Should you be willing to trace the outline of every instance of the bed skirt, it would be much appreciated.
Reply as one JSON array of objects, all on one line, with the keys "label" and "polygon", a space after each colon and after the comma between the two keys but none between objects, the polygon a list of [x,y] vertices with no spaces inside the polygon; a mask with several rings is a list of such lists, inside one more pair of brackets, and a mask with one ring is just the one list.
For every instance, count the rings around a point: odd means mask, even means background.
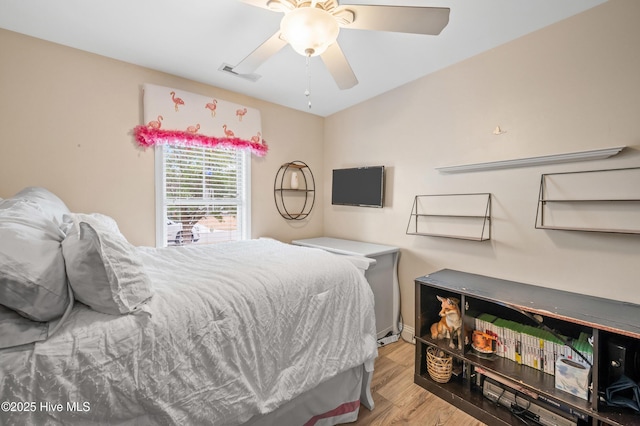
[{"label": "bed skirt", "polygon": [[370,390],[371,380],[374,371],[368,372],[362,365],[346,371],[322,383],[315,388],[302,394],[280,407],[274,412],[262,416],[254,417],[242,426],[280,426],[284,425],[325,426],[353,422],[357,420],[361,404],[372,411],[374,405]]}]

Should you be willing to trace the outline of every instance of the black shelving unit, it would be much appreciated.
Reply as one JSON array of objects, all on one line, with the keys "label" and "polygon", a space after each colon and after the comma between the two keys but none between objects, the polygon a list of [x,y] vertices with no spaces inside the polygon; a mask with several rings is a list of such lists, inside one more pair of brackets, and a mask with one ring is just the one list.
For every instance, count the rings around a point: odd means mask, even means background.
[{"label": "black shelving unit", "polygon": [[[636,347],[640,337],[640,305],[589,296],[514,282],[480,275],[446,269],[415,279],[416,347],[414,382],[489,425],[513,425],[522,423],[511,411],[483,396],[481,378],[488,377],[499,379],[521,389],[523,396],[545,408],[551,407],[539,401],[546,399],[580,414],[579,425],[640,425],[640,414],[630,409],[606,406],[601,397],[608,385],[608,358],[606,354],[607,343],[621,339],[631,348]],[[479,356],[467,345],[461,350],[450,348],[446,340],[432,340],[430,332],[430,324],[439,321],[440,304],[436,296],[455,297],[460,300],[465,332],[473,331],[475,314],[486,313],[527,325],[537,325],[540,318],[547,327],[563,335],[576,337],[583,332],[593,337],[593,364],[591,370],[592,390],[587,401],[555,387],[555,376],[497,355],[487,358]],[[426,350],[435,345],[462,365],[462,373],[445,384],[432,380],[428,372]]]}]

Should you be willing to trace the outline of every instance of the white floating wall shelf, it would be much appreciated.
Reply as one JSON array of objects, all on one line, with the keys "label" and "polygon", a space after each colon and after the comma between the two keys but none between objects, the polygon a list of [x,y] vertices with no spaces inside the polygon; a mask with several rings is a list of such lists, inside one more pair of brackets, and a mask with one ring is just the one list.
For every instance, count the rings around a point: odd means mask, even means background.
[{"label": "white floating wall shelf", "polygon": [[581,161],[605,159],[617,154],[625,148],[625,146],[592,150],[568,153],[523,158],[517,159],[452,166],[441,167],[435,168],[442,173],[458,173],[478,171],[543,165],[561,163]]}]

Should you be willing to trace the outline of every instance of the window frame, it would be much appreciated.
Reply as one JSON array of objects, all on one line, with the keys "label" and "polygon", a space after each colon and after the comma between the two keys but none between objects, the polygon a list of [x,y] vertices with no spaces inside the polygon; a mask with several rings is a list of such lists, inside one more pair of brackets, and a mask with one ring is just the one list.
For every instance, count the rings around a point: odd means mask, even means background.
[{"label": "window frame", "polygon": [[[155,246],[159,248],[168,247],[166,235],[167,233],[167,226],[165,218],[167,216],[166,209],[167,205],[166,200],[166,196],[165,154],[166,145],[158,145],[155,149],[154,167],[155,195]],[[241,157],[242,171],[243,175],[242,180],[241,196],[238,202],[238,212],[242,212],[238,219],[240,240],[246,240],[251,238],[251,153],[247,150],[241,150],[239,153]],[[215,150],[218,148],[211,148],[203,147],[203,149]]]}]

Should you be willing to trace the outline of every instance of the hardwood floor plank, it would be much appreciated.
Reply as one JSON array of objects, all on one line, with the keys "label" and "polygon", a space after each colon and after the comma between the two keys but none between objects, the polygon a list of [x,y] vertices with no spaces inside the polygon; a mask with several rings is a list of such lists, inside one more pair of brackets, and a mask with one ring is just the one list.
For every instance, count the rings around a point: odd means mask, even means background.
[{"label": "hardwood floor plank", "polygon": [[[411,344],[401,341],[399,346],[395,344],[396,350],[392,351],[386,356],[393,361],[397,363],[406,367],[410,367],[412,371],[413,370],[415,359],[415,346]],[[391,344],[386,346],[392,346]]]},{"label": "hardwood floor plank", "polygon": [[402,373],[406,368],[384,357],[377,360],[374,369],[374,375],[372,381],[372,392],[376,392],[385,387],[390,382],[392,382],[397,375]]},{"label": "hardwood floor plank", "polygon": [[375,368],[371,387],[375,406],[374,410],[370,411],[364,407],[360,408],[358,420],[350,425],[363,426],[387,426],[391,425],[424,426],[487,426],[481,422],[427,391],[413,382],[415,355],[415,346],[407,342],[402,340],[379,348],[379,355],[375,363]]}]

